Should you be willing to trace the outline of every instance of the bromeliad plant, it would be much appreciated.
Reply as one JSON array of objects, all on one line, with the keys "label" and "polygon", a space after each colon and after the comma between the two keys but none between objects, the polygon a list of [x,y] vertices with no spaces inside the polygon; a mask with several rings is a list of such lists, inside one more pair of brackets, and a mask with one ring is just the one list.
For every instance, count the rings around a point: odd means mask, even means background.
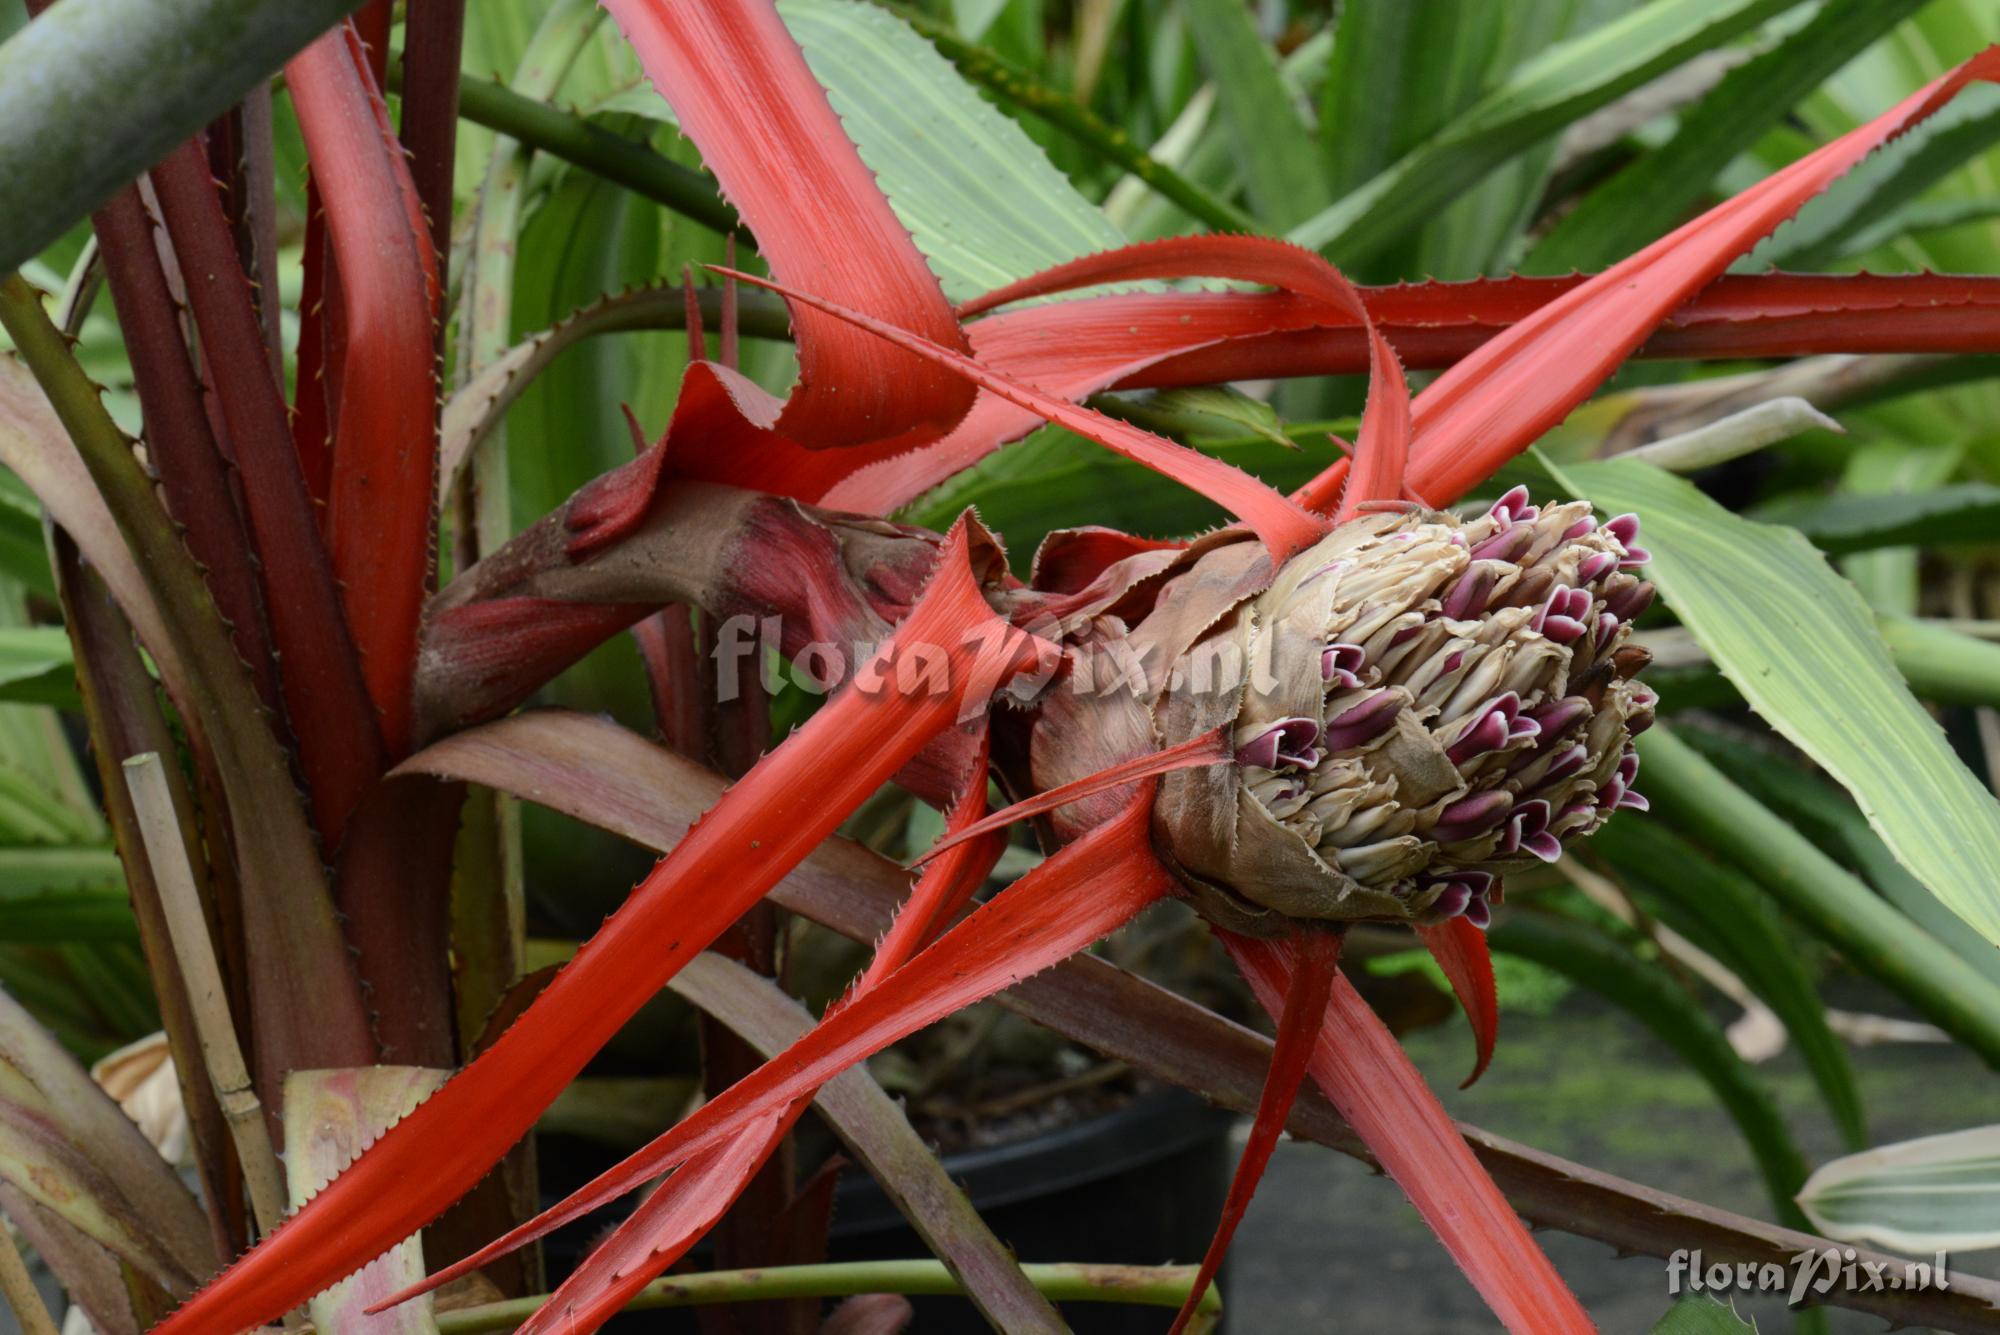
[{"label": "bromeliad plant", "polygon": [[[460,9],[421,0],[403,25],[401,129],[387,112],[391,7],[373,3],[292,58],[284,72],[313,176],[293,377],[271,261],[269,91],[230,110],[94,214],[95,244],[128,347],[145,428],[142,466],[25,281],[9,279],[0,312],[25,370],[7,388],[12,464],[46,506],[94,746],[189,1107],[220,1255],[247,1239],[233,1142],[155,883],[169,878],[113,763],[173,746],[125,627],[135,630],[186,730],[193,778],[175,793],[262,1108],[291,1133],[289,1072],[395,1065],[461,1069],[386,1131],[218,1278],[157,1266],[162,1332],[237,1332],[278,1319],[445,1214],[492,1240],[412,1286],[379,1282],[334,1314],[353,1327],[665,1175],[522,1330],[593,1330],[688,1254],[847,1069],[927,1024],[1059,964],[1169,896],[1196,906],[1277,1025],[1254,1124],[1212,1246],[1186,1292],[1176,1329],[1193,1319],[1307,1076],[1404,1190],[1499,1318],[1513,1330],[1585,1330],[1591,1323],[1457,1127],[1338,966],[1353,924],[1411,926],[1453,983],[1488,1065],[1498,1018],[1486,933],[1508,874],[1554,862],[1640,797],[1634,743],[1657,709],[1632,624],[1654,599],[1637,516],[1510,491],[1464,515],[1453,510],[1646,348],[1713,357],[1854,348],[1991,350],[1994,291],[1962,278],[1722,278],[1730,265],[1868,154],[2000,70],[1989,51],[1595,276],[1358,289],[1315,251],[1265,236],[1195,235],[1090,253],[953,306],[767,0],[608,0],[606,7],[705,162],[767,275],[724,265],[719,311],[684,291],[691,355],[663,435],[519,532],[476,484],[494,436],[436,413],[451,268],[464,312],[498,301],[505,219],[478,218],[462,265],[449,264]],[[810,1030],[582,1191],[531,1220],[481,1183],[620,1027],[774,893],[888,782],[946,811],[946,827],[859,978]],[[784,652],[865,643],[844,684],[678,835],[630,899],[539,992],[518,988],[500,816],[462,784],[508,789],[630,834],[652,831],[676,761],[611,739],[598,719],[509,713],[607,638],[634,630],[669,720],[702,690],[685,608],[712,624],[777,617]],[[973,513],[940,532],[886,519],[1047,421],[1214,501],[1235,523],[1166,541],[1095,526],[1050,534],[1024,583]],[[1351,453],[1292,492],[1081,402],[1100,391],[1365,371],[1368,395]],[[740,369],[739,325],[756,313],[744,284],[785,298],[798,381],[780,400]],[[960,1240],[964,1283],[1003,1329],[1059,1328],[1061,1319],[1009,1263]],[[1050,856],[998,895],[972,908],[1016,821],[1033,819]],[[477,347],[462,312],[455,362],[501,397],[536,354]],[[588,9],[559,3],[535,41],[542,57],[575,52]],[[651,189],[701,190],[700,175],[642,154]],[[641,171],[594,131],[571,150]],[[432,590],[442,515],[455,573]],[[57,319],[79,328],[88,304],[80,281]],[[1412,396],[1404,359],[1445,369]],[[16,43],[91,3],[64,0]],[[706,356],[703,318],[720,322],[720,357]],[[1222,1067],[1179,1074],[1214,1093]],[[1017,800],[987,815],[989,783]]]}]

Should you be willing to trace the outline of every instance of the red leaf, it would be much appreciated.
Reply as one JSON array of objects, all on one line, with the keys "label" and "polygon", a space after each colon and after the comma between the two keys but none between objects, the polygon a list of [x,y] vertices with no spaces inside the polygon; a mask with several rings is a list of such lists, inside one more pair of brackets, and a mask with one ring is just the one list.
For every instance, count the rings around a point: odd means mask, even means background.
[{"label": "red leaf", "polygon": [[395,1302],[437,1286],[539,1237],[732,1137],[889,1044],[1075,953],[1117,928],[1170,891],[1171,879],[1150,848],[1150,823],[1154,784],[1150,779],[1125,811],[1061,850],[947,932],[936,943],[828,1016],[794,1046],[712,1100],[655,1141],[557,1205],[482,1250],[396,1296]]},{"label": "red leaf", "polygon": [[[1433,504],[1450,503],[1491,474],[1497,467],[1560,422],[1638,348],[1667,315],[1723,273],[1727,266],[1876,148],[1932,114],[1971,81],[2000,78],[2000,48],[1990,48],[1875,119],[1816,150],[1535,311],[1446,372],[1416,399],[1410,484]],[[1322,510],[1330,504],[1345,468],[1337,464],[1297,494],[1302,502]]]},{"label": "red leaf", "polygon": [[[661,0],[608,0],[606,5],[758,242],[759,252],[783,281],[830,297],[951,348],[964,348],[956,321],[933,275],[882,195],[769,0],[715,0],[697,5]],[[837,320],[794,306],[800,378],[790,399],[776,413],[765,394],[765,407],[744,412],[782,437],[812,450],[898,438],[931,439],[962,417],[973,399],[971,388],[947,372],[881,344]],[[736,391],[755,388],[737,379]]]},{"label": "red leaf", "polygon": [[[965,524],[953,528],[930,585],[875,662],[883,690],[844,689],[724,796],[656,868],[516,1023],[474,1062],[387,1134],[300,1212],[158,1328],[171,1335],[240,1330],[276,1317],[426,1223],[478,1181],[619,1027],[691,957],[714,940],[934,735],[954,724],[966,694],[980,683],[995,687],[1032,662],[1043,646],[997,621],[970,575]],[[889,686],[899,651],[920,645],[944,650],[947,690],[912,694]]]},{"label": "red leaf", "polygon": [[855,985],[854,994],[868,990],[927,946],[988,879],[1006,845],[1005,836],[976,832],[986,807],[990,765],[990,729],[982,729],[977,755],[961,795],[946,816],[945,841],[953,844],[951,853],[930,863],[879,944],[867,969]]},{"label": "red leaf", "polygon": [[1360,327],[1369,348],[1370,387],[1356,454],[1357,468],[1343,496],[1338,518],[1349,519],[1365,501],[1400,499],[1410,434],[1409,396],[1401,365],[1379,331],[1360,293],[1335,267],[1316,254],[1281,240],[1248,236],[1196,236],[1142,243],[1068,262],[988,293],[958,308],[964,317],[1010,302],[1105,282],[1194,277],[1217,277],[1268,284],[1332,309]]},{"label": "red leaf", "polygon": [[439,297],[436,261],[406,160],[389,128],[380,95],[371,85],[353,27],[344,24],[287,62],[287,82],[313,163],[337,270],[346,335],[340,359],[327,525],[334,570],[386,743],[393,755],[406,751],[410,736],[411,686],[422,606],[428,591],[436,442],[436,370],[432,336]]},{"label": "red leaf", "polygon": [[973,839],[1005,828],[1009,825],[1081,799],[1179,769],[1206,766],[1233,760],[1234,750],[1225,728],[1219,727],[1179,745],[1113,765],[1097,773],[1051,788],[959,829],[951,830],[909,864],[914,867],[923,865]]},{"label": "red leaf", "polygon": [[1498,1016],[1495,980],[1485,933],[1462,916],[1434,925],[1417,927],[1416,931],[1448,979],[1466,1014],[1476,1040],[1476,1065],[1460,1088],[1468,1087],[1478,1080],[1491,1062],[1497,1036]]},{"label": "red leaf", "polygon": [[1222,1210],[1219,1224],[1188,1294],[1169,1333],[1179,1335],[1187,1327],[1216,1274],[1288,1120],[1291,1108],[1326,1019],[1330,992],[1336,975],[1343,939],[1337,932],[1308,928],[1294,936],[1297,964],[1285,993],[1270,1064],[1255,1116]]},{"label": "red leaf", "polygon": [[[1412,1201],[1470,1281],[1509,1330],[1534,1335],[1594,1330],[1589,1318],[1470,1151],[1457,1128],[1381,1021],[1344,978],[1335,978],[1327,1013],[1309,1069],[1316,1083]],[[1226,936],[1223,941],[1266,1010],[1277,1015],[1296,967],[1290,944]]]},{"label": "red leaf", "polygon": [[803,1102],[790,1109],[766,1115],[745,1127],[740,1135],[695,1154],[619,1225],[516,1331],[516,1335],[588,1335],[623,1308],[642,1289],[681,1257],[714,1225],[781,1140],[804,1107]]},{"label": "red leaf", "polygon": [[781,292],[795,304],[803,303],[834,314],[871,333],[949,368],[992,394],[1043,417],[1199,492],[1243,519],[1278,561],[1312,543],[1325,533],[1325,521],[1299,508],[1256,478],[1234,467],[1127,424],[1068,402],[996,372],[966,356],[828,300],[747,274],[731,273],[736,279]]}]

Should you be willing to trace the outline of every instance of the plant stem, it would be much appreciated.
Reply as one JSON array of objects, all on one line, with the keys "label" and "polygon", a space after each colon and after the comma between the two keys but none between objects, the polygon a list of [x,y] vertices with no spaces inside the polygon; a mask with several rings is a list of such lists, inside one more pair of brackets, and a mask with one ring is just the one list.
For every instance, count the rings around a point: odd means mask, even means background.
[{"label": "plant stem", "polygon": [[[755,243],[719,194],[717,184],[704,173],[681,166],[649,148],[593,124],[582,117],[513,92],[492,80],[473,78],[461,83],[459,112],[462,117],[576,165],[715,230]],[[391,86],[400,88],[399,64],[391,66]]]},{"label": "plant stem", "polygon": [[268,1235],[284,1219],[286,1193],[259,1099],[254,1093],[229,1011],[226,990],[191,870],[160,755],[149,751],[123,761],[125,778],[176,956],[186,983],[193,1019],[222,1112],[237,1148],[260,1231]]},{"label": "plant stem", "polygon": [[1848,956],[1853,963],[1900,993],[1931,1021],[1976,1052],[1990,1066],[2000,1069],[2000,989],[1902,914],[1786,822],[1764,807],[1664,725],[1656,725],[1639,742],[1647,793],[1659,813],[1759,882],[1796,919]]},{"label": "plant stem", "polygon": [[[799,1297],[842,1297],[871,1293],[895,1293],[918,1296],[960,1296],[965,1291],[940,1260],[922,1259],[777,1267],[684,1275],[650,1284],[625,1310],[632,1311]],[[1176,1308],[1184,1301],[1196,1273],[1194,1266],[1144,1267],[1061,1263],[1023,1265],[1023,1269],[1040,1293],[1054,1301],[1117,1302]],[[512,1330],[538,1309],[550,1295],[535,1296],[437,1314],[439,1335],[459,1335]],[[1211,1324],[1222,1311],[1221,1294],[1211,1287],[1197,1310]]]},{"label": "plant stem", "polygon": [[58,1335],[57,1326],[33,1283],[10,1229],[0,1221],[0,1296],[4,1296],[20,1325],[24,1335]]},{"label": "plant stem", "polygon": [[1225,200],[1215,196],[1139,147],[1124,129],[1107,123],[1076,99],[1046,85],[992,51],[964,40],[949,26],[901,4],[878,2],[933,44],[970,81],[994,93],[998,98],[1035,116],[1138,179],[1209,226],[1222,231],[1252,233],[1261,231],[1254,219]]}]

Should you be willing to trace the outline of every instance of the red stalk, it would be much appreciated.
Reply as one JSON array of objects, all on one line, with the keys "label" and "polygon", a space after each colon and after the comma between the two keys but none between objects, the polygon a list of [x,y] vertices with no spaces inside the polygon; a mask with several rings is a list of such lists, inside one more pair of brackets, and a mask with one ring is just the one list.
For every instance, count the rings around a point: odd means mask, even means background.
[{"label": "red stalk", "polygon": [[1309,927],[1293,937],[1298,963],[1286,988],[1269,1069],[1250,1132],[1226,1197],[1218,1226],[1187,1296],[1171,1327],[1170,1335],[1182,1335],[1216,1275],[1283,1130],[1326,1019],[1331,988],[1336,977],[1343,937],[1333,932]]},{"label": "red stalk", "polygon": [[449,253],[465,0],[412,0],[407,7],[405,50],[403,54],[404,86],[400,140],[410,154],[410,172],[427,221],[440,287],[446,286]]},{"label": "red stalk", "polygon": [[290,722],[296,734],[316,827],[326,847],[336,847],[354,805],[384,769],[382,749],[333,576],[294,453],[280,384],[272,377],[262,329],[203,153],[188,143],[153,170],[152,180],[183,273],[243,489],[243,497],[263,576],[263,593]]},{"label": "red stalk", "polygon": [[180,316],[156,250],[153,227],[136,187],[121,191],[92,215],[143,414],[145,438],[168,505],[229,627],[236,650],[248,667],[266,708],[280,709],[277,675],[257,576],[249,556],[247,536],[184,337]]},{"label": "red stalk", "polygon": [[932,737],[954,724],[973,682],[1000,684],[1035,661],[1041,645],[995,619],[970,575],[964,523],[953,527],[929,588],[872,665],[890,673],[910,646],[934,646],[948,661],[947,690],[907,692],[881,677],[881,690],[863,689],[864,676],[835,695],[809,722],[745,776],[660,863],[515,1024],[474,1062],[382,1138],[300,1212],[159,1326],[160,1335],[203,1335],[244,1329],[280,1315],[431,1220],[478,1181],[619,1027],[691,957],[709,945]]},{"label": "red stalk", "polygon": [[[1468,1148],[1461,1134],[1388,1030],[1346,979],[1336,977],[1309,1070],[1319,1087],[1401,1187],[1507,1329],[1529,1335],[1593,1330],[1591,1321]],[[1277,1016],[1297,966],[1291,944],[1222,934],[1223,942],[1266,1010]]]},{"label": "red stalk", "polygon": [[381,97],[369,81],[354,29],[345,26],[319,39],[286,64],[288,84],[317,176],[338,275],[347,337],[341,358],[327,524],[333,564],[386,745],[395,756],[407,750],[411,725],[411,679],[432,554],[431,516],[436,452],[436,375],[432,335],[440,293],[428,227],[401,149],[389,132]]},{"label": "red stalk", "polygon": [[1447,977],[1468,1018],[1476,1043],[1475,1066],[1460,1088],[1468,1087],[1479,1079],[1490,1064],[1496,1045],[1498,1021],[1497,992],[1486,934],[1461,916],[1436,925],[1416,927],[1416,932]]}]

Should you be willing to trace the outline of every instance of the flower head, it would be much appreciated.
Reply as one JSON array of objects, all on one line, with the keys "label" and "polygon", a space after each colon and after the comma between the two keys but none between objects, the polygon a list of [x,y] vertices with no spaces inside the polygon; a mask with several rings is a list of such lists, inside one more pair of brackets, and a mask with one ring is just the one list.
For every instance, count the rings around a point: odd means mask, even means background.
[{"label": "flower head", "polygon": [[[1634,515],[1599,524],[1583,502],[1536,508],[1519,487],[1471,522],[1429,511],[1371,514],[1345,524],[1290,561],[1254,596],[1212,601],[1201,633],[1187,641],[1153,705],[1156,726],[1169,746],[1223,723],[1232,728],[1237,763],[1167,775],[1156,811],[1155,838],[1203,910],[1232,928],[1271,931],[1286,919],[1435,921],[1462,914],[1483,927],[1505,871],[1557,859],[1565,842],[1587,835],[1620,807],[1642,807],[1630,738],[1650,724],[1656,696],[1633,678],[1648,655],[1627,642],[1630,622],[1650,603],[1653,589],[1630,570],[1645,560]],[[1241,557],[1225,546],[1200,557],[1161,595],[1160,609],[1185,627],[1205,588],[1230,589]],[[1212,689],[1222,660],[1248,665],[1228,689]]]}]

